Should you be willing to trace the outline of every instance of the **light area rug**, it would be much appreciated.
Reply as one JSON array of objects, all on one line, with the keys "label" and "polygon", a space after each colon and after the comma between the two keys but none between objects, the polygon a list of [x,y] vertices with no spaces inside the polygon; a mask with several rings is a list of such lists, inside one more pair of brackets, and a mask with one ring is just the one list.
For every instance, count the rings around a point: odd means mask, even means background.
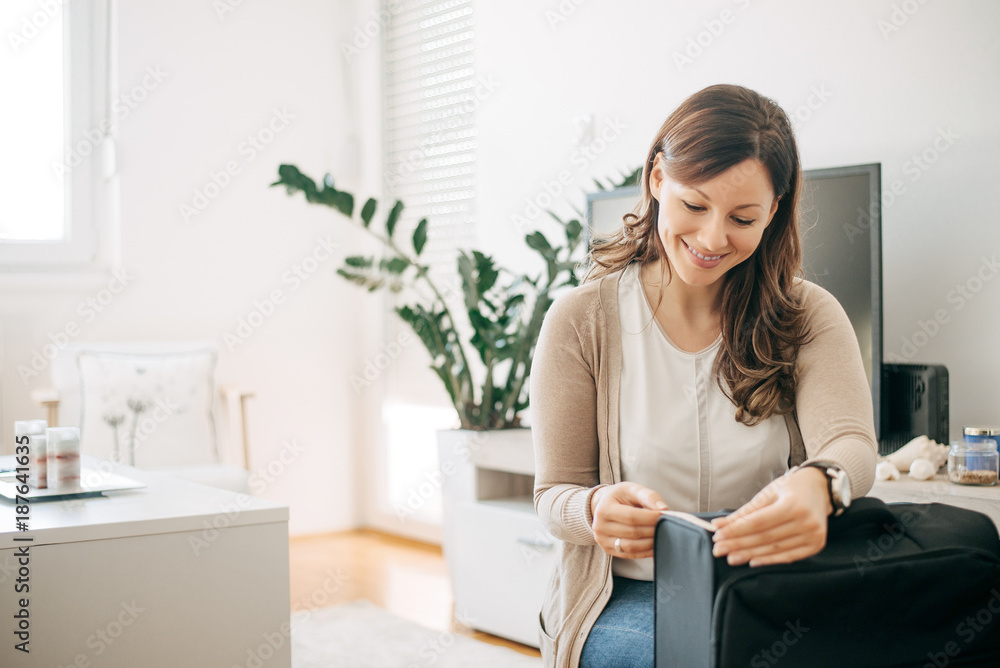
[{"label": "light area rug", "polygon": [[292,614],[292,668],[541,668],[541,659],[523,655],[509,649],[492,645],[450,632],[432,630],[397,617],[366,600],[359,600],[347,604],[309,611],[300,611]]}]

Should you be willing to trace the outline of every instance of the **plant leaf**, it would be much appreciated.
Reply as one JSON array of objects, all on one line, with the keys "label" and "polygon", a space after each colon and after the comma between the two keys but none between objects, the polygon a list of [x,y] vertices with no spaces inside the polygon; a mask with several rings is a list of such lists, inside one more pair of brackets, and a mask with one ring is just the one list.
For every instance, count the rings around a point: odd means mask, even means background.
[{"label": "plant leaf", "polygon": [[387,271],[391,274],[400,274],[410,265],[405,259],[398,257],[394,257],[392,258],[383,258],[380,262],[380,269]]},{"label": "plant leaf", "polygon": [[495,284],[499,274],[491,257],[486,255],[479,251],[473,251],[473,255],[476,263],[476,270],[478,274],[478,290],[481,295],[490,290]]},{"label": "plant leaf", "polygon": [[311,191],[315,193],[316,189],[315,182],[311,179],[303,174],[295,165],[285,164],[280,164],[278,170],[279,180],[271,184],[271,186],[284,185],[288,188],[290,194],[296,190],[300,190],[304,192]]},{"label": "plant leaf", "polygon": [[368,257],[362,256],[349,256],[344,259],[345,264],[351,267],[362,268],[370,268],[373,264],[373,257],[369,256]]},{"label": "plant leaf", "polygon": [[579,239],[582,232],[582,225],[579,220],[573,219],[566,224],[566,237],[569,244],[572,245]]},{"label": "plant leaf", "polygon": [[481,360],[486,364],[488,359],[491,355],[491,351],[495,349],[495,335],[493,322],[482,314],[477,308],[470,308],[468,311],[469,320],[474,330],[470,342],[479,354]]},{"label": "plant leaf", "polygon": [[459,274],[461,275],[466,308],[471,310],[478,308],[478,303],[480,299],[480,293],[478,287],[478,283],[474,274],[472,263],[467,253],[461,249],[457,261]]},{"label": "plant leaf", "polygon": [[402,306],[395,309],[398,315],[411,326],[414,331],[421,339],[432,358],[442,354],[441,348],[432,333],[433,323],[429,321],[425,313],[416,311],[409,306]]},{"label": "plant leaf", "polygon": [[386,221],[386,228],[388,237],[391,239],[396,225],[404,206],[401,201],[397,200],[394,205],[389,214]]},{"label": "plant leaf", "polygon": [[523,303],[525,299],[525,295],[522,293],[517,293],[507,298],[506,305],[506,310],[510,310],[519,305]]},{"label": "plant leaf", "polygon": [[327,175],[322,184],[322,190],[318,189],[314,180],[305,175],[295,165],[283,164],[278,168],[279,180],[271,185],[285,185],[288,193],[292,194],[297,190],[303,192],[308,202],[323,204],[336,209],[346,216],[353,216],[354,196],[349,193],[336,190],[333,186],[333,179]]},{"label": "plant leaf", "polygon": [[376,200],[373,198],[369,198],[363,207],[361,213],[361,217],[364,227],[369,227],[372,218],[375,212],[377,204]]},{"label": "plant leaf", "polygon": [[545,255],[551,254],[552,248],[545,236],[539,231],[535,231],[528,235],[527,235],[525,239],[528,246]]},{"label": "plant leaf", "polygon": [[364,275],[351,273],[341,268],[342,269],[337,269],[336,273],[354,284],[361,286],[366,286],[370,279]]},{"label": "plant leaf", "polygon": [[324,193],[330,192],[329,197],[331,201],[331,206],[339,211],[345,216],[350,217],[353,215],[354,200],[353,196],[349,193],[341,191],[334,191],[332,188],[324,191]]},{"label": "plant leaf", "polygon": [[412,240],[414,249],[417,256],[420,255],[425,245],[427,238],[427,229],[428,223],[426,218],[422,218],[419,222],[413,234]]}]

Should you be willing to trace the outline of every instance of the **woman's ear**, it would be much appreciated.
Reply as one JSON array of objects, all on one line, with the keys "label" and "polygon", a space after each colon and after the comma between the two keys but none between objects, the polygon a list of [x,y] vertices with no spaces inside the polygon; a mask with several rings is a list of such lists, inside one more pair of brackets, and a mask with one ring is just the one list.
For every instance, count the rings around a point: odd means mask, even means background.
[{"label": "woman's ear", "polygon": [[648,182],[649,191],[654,200],[659,201],[659,197],[665,176],[665,167],[663,163],[663,159],[662,152],[657,152],[654,157],[653,164],[650,170]]}]

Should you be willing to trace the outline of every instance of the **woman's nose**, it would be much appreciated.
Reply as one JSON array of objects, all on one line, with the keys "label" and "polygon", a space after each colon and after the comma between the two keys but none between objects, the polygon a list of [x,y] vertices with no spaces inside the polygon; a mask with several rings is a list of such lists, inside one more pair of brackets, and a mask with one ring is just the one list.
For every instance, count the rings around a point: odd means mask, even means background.
[{"label": "woman's nose", "polygon": [[721,215],[712,216],[705,223],[699,233],[697,238],[702,247],[706,251],[717,251],[722,250],[728,245],[725,223],[725,218]]}]

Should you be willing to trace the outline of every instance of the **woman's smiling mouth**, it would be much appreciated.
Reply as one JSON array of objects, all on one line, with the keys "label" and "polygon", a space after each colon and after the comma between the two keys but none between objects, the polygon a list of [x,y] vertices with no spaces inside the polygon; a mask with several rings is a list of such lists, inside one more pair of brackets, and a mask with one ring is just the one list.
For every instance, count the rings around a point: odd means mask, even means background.
[{"label": "woman's smiling mouth", "polygon": [[682,239],[682,242],[691,255],[705,262],[714,262],[720,259],[726,255],[726,254],[712,256],[710,255],[704,255],[696,251],[692,248]]}]

